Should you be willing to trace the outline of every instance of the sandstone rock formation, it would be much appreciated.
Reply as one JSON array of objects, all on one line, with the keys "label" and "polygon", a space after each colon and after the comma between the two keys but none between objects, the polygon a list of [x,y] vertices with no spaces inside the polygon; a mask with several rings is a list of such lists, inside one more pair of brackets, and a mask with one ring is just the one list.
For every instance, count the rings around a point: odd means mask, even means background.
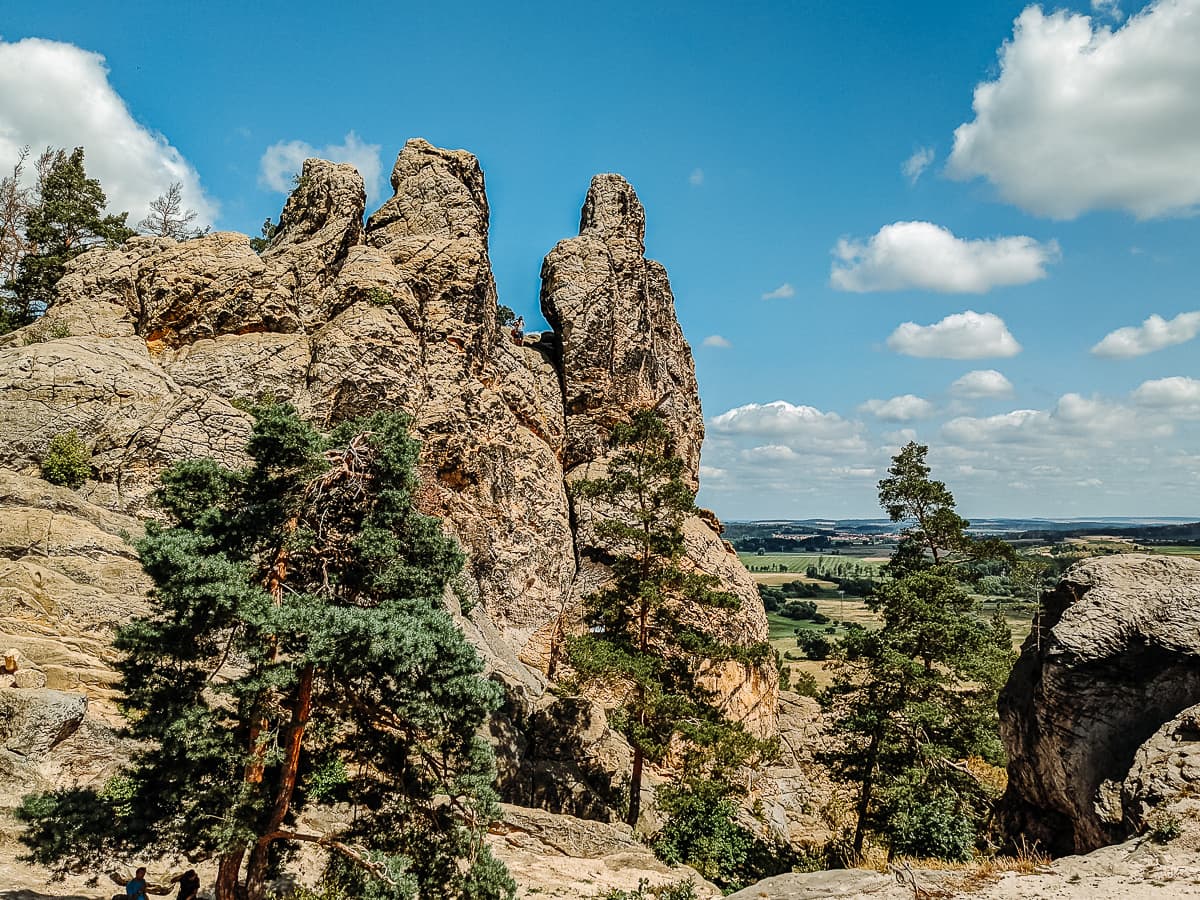
[{"label": "sandstone rock formation", "polygon": [[492,827],[488,842],[495,856],[505,863],[522,889],[522,896],[540,895],[565,898],[605,896],[611,890],[635,891],[644,880],[649,887],[689,880],[701,900],[720,897],[721,891],[688,867],[664,865],[625,825],[594,822],[505,804],[502,810],[502,819]]},{"label": "sandstone rock formation", "polygon": [[[558,729],[609,748],[598,755],[615,761],[620,754],[601,722],[544,696],[552,642],[577,622],[580,598],[604,582],[602,555],[584,524],[589,511],[570,506],[569,481],[603,470],[607,429],[637,407],[655,405],[666,414],[690,480],[696,484],[703,427],[691,353],[677,322],[666,272],[644,252],[644,212],[632,188],[617,175],[596,176],[586,198],[579,236],[560,243],[545,259],[543,309],[554,330],[536,342],[515,342],[497,326],[497,296],[488,256],[489,213],[482,173],[474,156],[412,140],[400,152],[391,176],[394,195],[364,223],[363,180],[351,166],[307,160],[269,247],[257,255],[244,235],[218,232],[183,242],[144,237],[75,258],[44,321],[0,340],[0,539],[7,562],[0,562],[0,644],[18,646],[52,686],[88,693],[97,716],[110,711],[112,679],[104,647],[115,623],[141,609],[146,588],[131,550],[158,474],[174,460],[205,455],[236,466],[250,427],[249,405],[265,399],[288,401],[322,427],[377,409],[405,410],[422,445],[420,503],[457,537],[470,557],[459,591],[478,605],[462,625],[509,691],[508,716],[495,728],[511,732],[511,774],[556,768]],[[766,638],[766,621],[756,589],[711,517],[687,522],[688,557],[743,599],[743,609],[714,620],[729,640],[750,644]],[[775,671],[731,665],[708,674],[730,711],[763,735],[774,729],[777,695]],[[39,481],[39,460],[55,434],[74,428],[92,449],[92,478],[75,494]],[[536,802],[576,809],[604,783],[604,773],[573,773]]]},{"label": "sandstone rock formation", "polygon": [[1179,802],[1200,795],[1200,703],[1184,711],[1158,729],[1138,750],[1121,787],[1121,796],[1124,824],[1135,833],[1141,833],[1153,824],[1156,811],[1165,811]]},{"label": "sandstone rock formation", "polygon": [[1086,852],[1127,837],[1144,822],[1150,797],[1169,791],[1169,782],[1183,779],[1182,769],[1172,775],[1168,770],[1183,759],[1171,751],[1175,738],[1193,735],[1194,713],[1183,713],[1200,701],[1200,561],[1187,558],[1131,554],[1088,559],[1068,569],[1056,589],[1043,596],[1043,610],[1000,699],[1001,731],[1009,756],[1009,784],[1002,806],[1002,822],[1010,836],[1034,840],[1051,853]]}]

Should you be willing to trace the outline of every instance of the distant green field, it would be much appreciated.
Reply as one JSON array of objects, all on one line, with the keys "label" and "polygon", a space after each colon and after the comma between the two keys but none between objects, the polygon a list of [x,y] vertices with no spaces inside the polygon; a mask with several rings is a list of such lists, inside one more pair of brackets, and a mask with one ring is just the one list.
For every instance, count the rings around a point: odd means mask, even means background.
[{"label": "distant green field", "polygon": [[1151,545],[1148,549],[1157,554],[1187,556],[1195,558],[1200,558],[1200,547],[1193,545]]}]

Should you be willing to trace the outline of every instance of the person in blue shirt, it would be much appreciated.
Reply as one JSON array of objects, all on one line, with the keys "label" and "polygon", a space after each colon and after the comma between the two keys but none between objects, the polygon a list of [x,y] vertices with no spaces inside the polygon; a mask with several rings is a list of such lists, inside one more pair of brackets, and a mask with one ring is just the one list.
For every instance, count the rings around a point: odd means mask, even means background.
[{"label": "person in blue shirt", "polygon": [[133,879],[128,882],[125,887],[126,897],[130,900],[148,900],[147,895],[147,886],[145,878],[147,871],[145,867],[139,867],[136,871]]}]

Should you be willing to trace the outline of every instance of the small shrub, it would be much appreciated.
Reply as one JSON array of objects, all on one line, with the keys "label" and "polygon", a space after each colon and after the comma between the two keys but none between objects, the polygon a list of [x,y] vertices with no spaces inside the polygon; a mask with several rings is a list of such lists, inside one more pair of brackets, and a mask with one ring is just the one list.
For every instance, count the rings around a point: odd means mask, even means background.
[{"label": "small shrub", "polygon": [[261,230],[261,237],[253,237],[249,239],[250,246],[256,253],[261,254],[269,245],[278,230],[279,225],[269,218],[264,221]]},{"label": "small shrub", "polygon": [[1179,837],[1182,833],[1182,823],[1178,816],[1168,812],[1160,811],[1152,816],[1148,823],[1146,834],[1154,843],[1165,844]]},{"label": "small shrub", "polygon": [[790,690],[791,667],[784,665],[784,657],[778,650],[774,651],[780,690]]},{"label": "small shrub", "polygon": [[514,311],[508,306],[501,304],[497,304],[497,314],[496,318],[497,326],[501,328],[510,328],[516,324],[517,317]]},{"label": "small shrub", "polygon": [[687,879],[655,886],[651,886],[648,879],[643,878],[639,880],[637,888],[628,891],[615,888],[602,895],[603,900],[696,900],[695,884],[692,880]]},{"label": "small shrub", "polygon": [[959,811],[952,796],[943,792],[921,802],[914,802],[893,813],[888,822],[888,842],[893,854],[921,858],[934,858],[963,863],[970,859],[975,845],[975,830],[970,820]]},{"label": "small shrub", "polygon": [[[659,795],[660,809],[668,815],[667,821],[652,843],[655,854],[666,863],[673,865],[686,864],[726,891],[735,891],[770,876],[791,870],[797,858],[789,848],[761,840],[735,821],[736,806],[727,786],[719,782],[706,780],[662,788]],[[688,900],[677,897],[659,900]]]},{"label": "small shrub", "polygon": [[43,322],[39,323],[27,329],[23,338],[24,344],[27,346],[46,341],[66,338],[71,336],[70,327],[64,322],[60,322],[51,324]]},{"label": "small shrub", "polygon": [[42,476],[50,483],[76,489],[86,481],[91,472],[91,451],[75,429],[53,436],[46,454],[41,461]]},{"label": "small shrub", "polygon": [[234,397],[229,402],[234,408],[251,415],[259,408],[276,405],[282,402],[273,391],[265,390],[259,392],[255,398],[243,397]]},{"label": "small shrub", "polygon": [[366,293],[366,298],[368,302],[375,306],[391,306],[395,304],[396,298],[392,293],[378,286],[375,286],[368,289]]},{"label": "small shrub", "polygon": [[828,658],[832,648],[831,642],[820,634],[812,632],[801,632],[797,638],[797,646],[809,660],[824,660]]}]

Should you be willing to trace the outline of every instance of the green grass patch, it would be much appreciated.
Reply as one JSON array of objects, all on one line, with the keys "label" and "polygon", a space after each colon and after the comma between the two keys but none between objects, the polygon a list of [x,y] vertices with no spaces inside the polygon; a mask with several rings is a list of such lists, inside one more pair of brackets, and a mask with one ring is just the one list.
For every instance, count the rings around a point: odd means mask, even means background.
[{"label": "green grass patch", "polygon": [[1156,554],[1168,555],[1185,556],[1195,558],[1200,558],[1200,546],[1192,545],[1151,545],[1147,549]]}]

